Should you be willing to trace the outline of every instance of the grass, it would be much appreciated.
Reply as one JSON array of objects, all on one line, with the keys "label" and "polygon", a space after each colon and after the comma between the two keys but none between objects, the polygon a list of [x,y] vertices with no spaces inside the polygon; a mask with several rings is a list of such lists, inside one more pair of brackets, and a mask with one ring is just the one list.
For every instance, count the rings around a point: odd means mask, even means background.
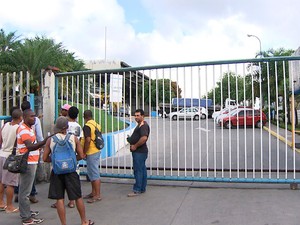
[{"label": "grass", "polygon": [[[118,120],[118,117],[113,116],[104,110],[101,109],[96,107],[91,107],[89,108],[93,113],[93,117],[95,121],[101,125],[101,129],[102,133],[108,133],[124,129],[129,126],[128,125],[128,124],[121,120],[119,120],[123,118],[121,116]],[[87,105],[83,105],[79,103],[78,105],[74,104],[79,110],[78,119],[78,123],[82,126],[84,125],[83,112],[88,109]],[[60,110],[61,106],[61,101],[59,101],[58,107]],[[72,105],[71,101],[68,104]]]}]

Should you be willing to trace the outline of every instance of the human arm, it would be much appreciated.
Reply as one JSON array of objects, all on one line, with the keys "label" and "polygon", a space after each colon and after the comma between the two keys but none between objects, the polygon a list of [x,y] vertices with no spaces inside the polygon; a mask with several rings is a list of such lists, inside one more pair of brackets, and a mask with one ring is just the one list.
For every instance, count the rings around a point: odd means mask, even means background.
[{"label": "human arm", "polygon": [[84,140],[83,152],[85,155],[88,150],[90,145],[91,139],[91,130],[89,126],[84,126],[83,128],[84,138],[83,136]]},{"label": "human arm", "polygon": [[46,142],[44,149],[43,157],[43,161],[46,162],[51,162],[51,160],[50,155],[51,151],[50,147],[51,139],[48,139]]},{"label": "human arm", "polygon": [[77,160],[79,160],[85,158],[86,155],[85,154],[83,151],[83,149],[78,138],[75,136],[74,137],[76,147],[77,157],[76,155]]},{"label": "human arm", "polygon": [[130,145],[130,149],[131,151],[135,151],[136,149],[146,143],[148,139],[148,136],[142,136],[138,141],[138,142],[132,145]]}]

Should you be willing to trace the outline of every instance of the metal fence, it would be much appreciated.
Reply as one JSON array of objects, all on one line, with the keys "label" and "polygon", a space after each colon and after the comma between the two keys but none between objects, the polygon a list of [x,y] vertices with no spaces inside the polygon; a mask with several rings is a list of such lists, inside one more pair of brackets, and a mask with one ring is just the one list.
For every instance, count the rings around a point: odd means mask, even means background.
[{"label": "metal fence", "polygon": [[[134,118],[126,114],[133,115],[135,109],[143,108],[147,115],[146,120],[150,125],[151,133],[147,143],[149,148],[147,164],[149,179],[187,180],[198,181],[284,183],[300,183],[299,174],[300,160],[297,148],[297,141],[298,135],[291,123],[295,124],[294,104],[295,94],[295,87],[299,79],[299,57],[276,57],[270,58],[207,62],[140,67],[131,67],[108,70],[84,71],[56,74],[56,114],[61,104],[68,103],[78,107],[82,113],[86,109],[91,109],[94,113],[95,119],[101,123],[106,139],[106,148],[102,150],[101,165],[101,176],[107,176],[125,178],[132,177],[132,159],[125,137],[134,130]],[[217,125],[216,118],[211,118],[212,114],[226,107],[226,98],[237,104],[229,107],[229,114],[223,117]],[[178,103],[183,99],[183,105]],[[178,113],[182,108],[182,114]],[[79,118],[82,126],[83,121]],[[182,119],[178,118],[183,115]]]}]

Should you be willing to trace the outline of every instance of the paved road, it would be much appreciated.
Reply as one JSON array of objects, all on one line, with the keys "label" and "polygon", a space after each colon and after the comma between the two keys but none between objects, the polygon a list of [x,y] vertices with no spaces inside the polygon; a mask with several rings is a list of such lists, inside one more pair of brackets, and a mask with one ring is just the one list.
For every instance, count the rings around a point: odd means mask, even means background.
[{"label": "paved road", "polygon": [[[298,190],[290,190],[288,185],[269,185],[233,184],[182,182],[169,182],[149,181],[150,184],[145,194],[141,196],[133,198],[126,197],[132,186],[132,180],[125,180],[103,179],[102,189],[103,201],[92,204],[85,203],[88,217],[95,220],[97,225],[212,225],[299,225],[300,217],[299,210],[300,194]],[[50,204],[54,202],[47,199],[48,184],[37,184],[39,203],[31,205],[32,209],[40,211],[40,216],[46,219],[43,225],[56,225],[60,224],[57,214],[55,209],[50,208]],[[16,225],[21,224],[20,219],[18,214],[7,214],[4,212],[0,212],[0,225]],[[72,209],[66,208],[68,224],[76,225],[80,225],[80,221],[76,209]],[[82,182],[82,187],[84,194],[90,192],[90,184],[86,182]]]}]

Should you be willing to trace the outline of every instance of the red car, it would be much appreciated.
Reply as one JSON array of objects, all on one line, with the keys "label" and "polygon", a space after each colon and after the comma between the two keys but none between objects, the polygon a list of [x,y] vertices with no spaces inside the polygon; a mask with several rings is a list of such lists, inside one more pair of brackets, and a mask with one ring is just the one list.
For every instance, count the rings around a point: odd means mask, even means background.
[{"label": "red car", "polygon": [[222,125],[227,129],[238,126],[254,126],[258,128],[259,128],[265,125],[267,121],[267,117],[266,117],[265,113],[257,109],[247,108],[239,108],[230,115],[227,116],[223,118],[220,125]]}]

